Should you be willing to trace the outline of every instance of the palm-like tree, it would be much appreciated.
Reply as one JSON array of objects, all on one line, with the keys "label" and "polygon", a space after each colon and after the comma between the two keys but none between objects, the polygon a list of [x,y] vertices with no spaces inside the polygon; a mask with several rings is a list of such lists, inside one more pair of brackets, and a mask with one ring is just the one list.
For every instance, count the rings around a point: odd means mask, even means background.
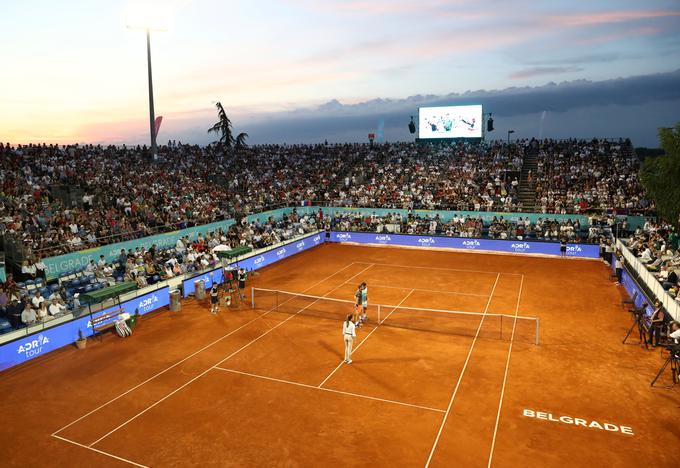
[{"label": "palm-like tree", "polygon": [[243,132],[238,134],[235,140],[235,149],[241,149],[247,146],[245,142],[245,141],[249,136],[247,133]]},{"label": "palm-like tree", "polygon": [[231,149],[231,148],[235,141],[232,132],[232,123],[222,105],[221,102],[217,102],[216,107],[218,111],[218,115],[219,121],[214,124],[208,131],[208,134],[213,133],[220,134],[219,143],[227,149]]}]

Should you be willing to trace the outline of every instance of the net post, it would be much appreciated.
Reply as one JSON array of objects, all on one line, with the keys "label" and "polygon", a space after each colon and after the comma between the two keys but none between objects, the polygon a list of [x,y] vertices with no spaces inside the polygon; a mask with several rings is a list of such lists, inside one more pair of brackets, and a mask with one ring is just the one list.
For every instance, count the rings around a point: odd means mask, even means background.
[{"label": "net post", "polygon": [[504,316],[502,313],[500,316],[501,321],[500,328],[499,340],[502,341],[503,339],[503,320]]},{"label": "net post", "polygon": [[251,286],[251,308],[255,308],[255,297],[254,299],[255,293],[255,288],[252,288]]},{"label": "net post", "polygon": [[536,333],[535,344],[538,345],[539,345],[540,324],[540,318],[537,317],[536,320]]},{"label": "net post", "polygon": [[378,325],[381,324],[381,307],[379,303],[377,306],[377,323]]}]

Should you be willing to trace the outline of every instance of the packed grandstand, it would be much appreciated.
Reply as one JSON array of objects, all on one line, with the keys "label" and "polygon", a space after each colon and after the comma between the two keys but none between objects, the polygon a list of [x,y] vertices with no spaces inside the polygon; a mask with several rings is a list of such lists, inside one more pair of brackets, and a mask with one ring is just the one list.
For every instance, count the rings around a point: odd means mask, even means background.
[{"label": "packed grandstand", "polygon": [[[531,140],[511,143],[424,145],[409,143],[370,145],[276,145],[244,147],[229,157],[217,145],[202,147],[171,142],[161,147],[155,159],[142,147],[29,145],[0,144],[1,173],[0,236],[15,249],[13,270],[0,290],[0,306],[4,316],[13,316],[13,329],[79,309],[78,292],[134,281],[139,288],[182,274],[214,266],[218,261],[214,249],[265,248],[317,230],[388,232],[478,238],[584,242],[611,246],[613,235],[632,236],[631,246],[674,296],[678,294],[677,271],[680,266],[677,236],[669,225],[648,223],[633,229],[621,215],[646,215],[654,213],[654,203],[647,198],[638,178],[639,163],[628,140]],[[237,220],[227,228],[201,234],[195,239],[180,239],[174,246],[123,251],[113,263],[102,258],[51,284],[46,281],[44,258],[228,219]],[[282,216],[250,221],[245,216],[277,208],[312,205],[322,207],[314,214],[300,214],[295,210]],[[456,211],[448,220],[425,210]],[[333,212],[332,207],[364,208],[354,212]],[[539,213],[533,221],[522,213]],[[588,215],[587,225],[576,215]]]}]

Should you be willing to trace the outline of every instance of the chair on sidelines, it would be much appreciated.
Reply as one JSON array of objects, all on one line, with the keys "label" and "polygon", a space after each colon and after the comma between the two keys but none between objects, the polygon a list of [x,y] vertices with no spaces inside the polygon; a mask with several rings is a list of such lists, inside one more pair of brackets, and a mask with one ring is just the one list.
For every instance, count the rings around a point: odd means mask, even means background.
[{"label": "chair on sidelines", "polygon": [[93,331],[94,336],[98,335],[101,341],[102,337],[102,333],[108,329],[115,327],[116,321],[120,315],[124,313],[124,311],[121,307],[112,311],[91,319],[91,323]]},{"label": "chair on sidelines", "polygon": [[622,299],[622,307],[627,307],[625,306],[634,307],[639,294],[639,292],[635,291],[632,297],[633,298],[626,299],[625,296]]}]

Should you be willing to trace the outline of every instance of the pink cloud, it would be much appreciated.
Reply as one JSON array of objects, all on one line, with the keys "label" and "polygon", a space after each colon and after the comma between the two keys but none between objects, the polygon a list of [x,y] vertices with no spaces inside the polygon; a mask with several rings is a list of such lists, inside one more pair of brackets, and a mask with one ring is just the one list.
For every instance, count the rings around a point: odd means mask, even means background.
[{"label": "pink cloud", "polygon": [[546,22],[551,25],[564,27],[587,26],[591,25],[615,23],[627,22],[645,19],[655,18],[674,17],[680,16],[680,11],[666,10],[636,10],[632,11],[613,11],[584,14],[572,14],[546,17]]}]

